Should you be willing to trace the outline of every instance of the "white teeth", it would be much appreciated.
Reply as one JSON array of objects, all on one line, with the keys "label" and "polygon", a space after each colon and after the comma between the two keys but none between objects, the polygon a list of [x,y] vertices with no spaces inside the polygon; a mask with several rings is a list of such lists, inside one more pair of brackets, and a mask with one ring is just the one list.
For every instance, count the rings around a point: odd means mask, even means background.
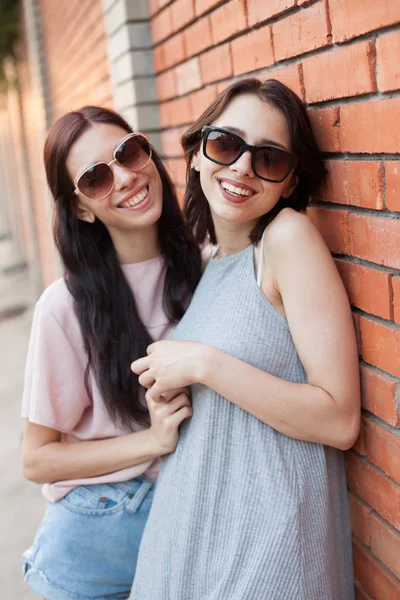
[{"label": "white teeth", "polygon": [[132,207],[138,204],[144,200],[148,193],[148,187],[145,187],[142,191],[124,203],[119,205],[120,207],[127,208]]},{"label": "white teeth", "polygon": [[232,193],[239,195],[246,196],[250,196],[251,193],[250,190],[241,188],[228,183],[224,181],[221,181],[221,186],[226,190]]}]

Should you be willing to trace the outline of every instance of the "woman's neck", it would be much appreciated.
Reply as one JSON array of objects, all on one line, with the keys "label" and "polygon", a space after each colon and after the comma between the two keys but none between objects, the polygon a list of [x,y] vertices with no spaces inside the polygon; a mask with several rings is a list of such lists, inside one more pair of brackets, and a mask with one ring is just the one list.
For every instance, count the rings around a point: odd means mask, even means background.
[{"label": "woman's neck", "polygon": [[239,252],[245,248],[251,243],[249,237],[255,223],[234,223],[221,220],[217,218],[213,218],[216,236],[219,248],[218,257],[222,258]]},{"label": "woman's neck", "polygon": [[159,243],[157,226],[155,225],[150,228],[140,229],[134,231],[130,230],[124,231],[118,231],[108,230],[115,246],[120,264],[131,264],[145,261],[160,255],[161,251]]}]

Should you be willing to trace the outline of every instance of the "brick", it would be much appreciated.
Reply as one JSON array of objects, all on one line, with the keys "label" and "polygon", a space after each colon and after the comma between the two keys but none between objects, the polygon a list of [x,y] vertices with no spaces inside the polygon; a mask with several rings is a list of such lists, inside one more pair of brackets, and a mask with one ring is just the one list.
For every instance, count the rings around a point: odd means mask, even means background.
[{"label": "brick", "polygon": [[349,221],[350,245],[350,255],[385,266],[400,269],[400,245],[398,242],[400,238],[400,219],[384,218],[360,214],[349,214]]},{"label": "brick", "polygon": [[196,16],[199,16],[210,10],[220,4],[224,0],[195,0],[195,12]]},{"label": "brick", "polygon": [[226,4],[225,4],[213,12],[210,16],[211,21],[212,37],[213,43],[217,44],[238,33],[246,29],[247,25],[245,6],[245,0],[231,0]]},{"label": "brick", "polygon": [[359,498],[349,491],[348,499],[349,503],[349,508],[352,531],[362,542],[368,546],[370,545],[369,518],[372,512],[372,508],[367,505]]},{"label": "brick", "polygon": [[325,152],[340,152],[340,115],[338,106],[333,108],[319,109],[309,110],[308,113],[317,143],[320,149]]},{"label": "brick", "polygon": [[268,0],[268,3],[264,0],[248,0],[247,3],[248,16],[249,26],[252,26],[263,21],[282,13],[295,6],[295,0]]},{"label": "brick", "polygon": [[340,107],[340,130],[341,148],[343,152],[381,153],[398,153],[400,145],[400,98],[389,98],[380,100],[347,105]]},{"label": "brick", "polygon": [[333,210],[322,208],[317,208],[311,207],[306,212],[320,231],[332,253],[347,254],[349,249],[348,220],[348,212],[344,210]]},{"label": "brick", "polygon": [[348,261],[337,259],[335,262],[345,286],[350,301],[352,305],[364,311],[386,319],[391,319],[391,291],[390,282],[391,276],[387,272]]},{"label": "brick", "polygon": [[392,280],[393,301],[394,321],[396,324],[400,325],[400,277],[393,277]]},{"label": "brick", "polygon": [[246,34],[231,42],[232,57],[233,63],[233,73],[235,76],[253,71],[274,64],[274,59],[271,34],[271,28],[267,26]]},{"label": "brick", "polygon": [[353,161],[331,160],[325,162],[328,169],[328,175],[326,181],[326,186],[321,188],[322,194],[322,200],[342,204],[362,207],[380,210],[384,209],[384,175],[381,163],[373,161]]},{"label": "brick", "polygon": [[186,57],[184,42],[184,38],[182,34],[177,34],[165,42],[163,46],[164,68],[168,68],[174,65],[183,61]]},{"label": "brick", "polygon": [[173,31],[179,30],[193,20],[195,16],[194,9],[194,0],[175,0],[171,7],[172,13],[172,25]]},{"label": "brick", "polygon": [[[313,103],[338,98],[354,96],[371,92],[376,90],[373,67],[374,62],[374,48],[373,43],[368,41],[353,45],[332,50],[328,53],[307,58],[303,62],[304,83],[307,103]],[[329,72],[329,77],[325,76]]]},{"label": "brick", "polygon": [[357,344],[358,353],[361,358],[361,336],[359,320],[360,322],[360,315],[357,313],[352,312],[352,314],[355,331]]},{"label": "brick", "polygon": [[366,460],[361,458],[353,452],[346,453],[346,468],[348,485],[350,490],[378,512],[383,518],[391,523],[396,529],[400,529],[400,487],[375,467]]},{"label": "brick", "polygon": [[300,71],[301,65],[295,64],[290,66],[274,69],[269,69],[265,71],[260,73],[259,78],[264,80],[272,78],[272,79],[276,79],[281,82],[287,86],[299,96],[299,98],[303,100],[303,92],[302,88]]},{"label": "brick", "polygon": [[160,119],[162,128],[168,127],[172,127],[184,124],[189,124],[191,121],[191,111],[189,99],[188,97],[184,97],[160,104]]},{"label": "brick", "polygon": [[196,89],[200,88],[202,84],[199,64],[199,60],[197,57],[190,60],[175,68],[175,70],[177,85],[177,90],[179,95],[183,95]]},{"label": "brick", "polygon": [[208,51],[200,56],[200,64],[202,79],[205,84],[225,79],[232,76],[233,72],[230,48],[228,43]]},{"label": "brick", "polygon": [[362,344],[362,355],[365,361],[397,377],[400,377],[400,329],[391,324],[385,324],[371,319],[361,315],[360,320],[360,324]]},{"label": "brick", "polygon": [[273,40],[276,61],[280,61],[295,56],[326,46],[329,42],[328,33],[328,24],[326,10],[326,6],[324,2],[319,2],[309,7],[272,24]]},{"label": "brick", "polygon": [[397,381],[365,365],[361,365],[360,369],[361,381],[361,396],[363,408],[374,414],[390,425],[396,427],[400,427],[400,413],[397,404],[400,397],[400,386]]},{"label": "brick", "polygon": [[162,101],[172,98],[176,97],[176,88],[175,73],[171,70],[157,76],[156,81],[158,96],[159,100]]},{"label": "brick", "polygon": [[334,42],[338,42],[348,40],[368,32],[373,31],[400,21],[400,3],[392,0],[381,0],[379,3],[374,0],[329,0],[330,14],[332,25],[332,31]]},{"label": "brick", "polygon": [[151,32],[152,36],[153,44],[156,44],[172,34],[173,30],[172,21],[172,16],[170,8],[166,8],[166,9],[154,16],[151,22]]},{"label": "brick", "polygon": [[157,73],[165,68],[164,57],[164,52],[163,45],[162,45],[155,47],[153,50],[153,54],[154,68],[156,73]]},{"label": "brick", "polygon": [[208,107],[215,99],[217,95],[217,89],[215,85],[210,85],[198,91],[194,92],[190,95],[191,116],[191,120],[194,121],[200,117],[200,116]]},{"label": "brick", "polygon": [[358,437],[355,443],[353,444],[352,449],[362,456],[366,456],[367,452],[365,444],[364,431],[364,422],[362,418],[360,424],[360,429]]},{"label": "brick", "polygon": [[354,569],[356,578],[361,581],[362,585],[371,596],[377,600],[398,600],[400,597],[400,582],[374,558],[368,550],[358,542],[354,540],[353,549],[353,553]]},{"label": "brick", "polygon": [[374,555],[378,558],[400,579],[400,564],[399,560],[400,554],[400,533],[384,521],[378,516],[378,515],[373,514],[370,519],[371,541],[371,548]]},{"label": "brick", "polygon": [[186,131],[187,127],[182,127],[166,130],[161,133],[161,138],[162,144],[163,156],[168,157],[181,157],[183,152],[182,147],[180,141],[182,134]]},{"label": "brick", "polygon": [[393,433],[387,428],[367,417],[364,422],[364,436],[368,459],[383,471],[391,478],[398,483],[400,483],[400,436]]},{"label": "brick", "polygon": [[166,163],[172,179],[175,185],[182,185],[182,186],[186,185],[186,161],[182,158],[178,158],[176,159],[170,159],[166,161]]},{"label": "brick", "polygon": [[400,31],[397,30],[377,38],[376,44],[377,54],[377,77],[378,89],[383,92],[400,89],[400,70],[394,66],[398,64],[400,53]]},{"label": "brick", "polygon": [[199,53],[212,45],[211,30],[211,26],[209,17],[205,17],[198,20],[184,31],[184,35],[186,54],[189,57]]},{"label": "brick", "polygon": [[399,185],[400,179],[400,161],[388,161],[384,163],[386,186],[386,205],[389,210],[394,211],[400,211],[400,189]]}]

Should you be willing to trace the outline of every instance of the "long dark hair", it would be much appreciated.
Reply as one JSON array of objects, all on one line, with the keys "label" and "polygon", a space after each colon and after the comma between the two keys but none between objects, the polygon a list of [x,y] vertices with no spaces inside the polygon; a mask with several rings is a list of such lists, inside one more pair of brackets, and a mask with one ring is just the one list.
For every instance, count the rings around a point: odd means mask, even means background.
[{"label": "long dark hair", "polygon": [[216,236],[209,206],[201,187],[199,173],[191,167],[193,156],[199,151],[201,144],[201,131],[203,126],[212,124],[219,117],[234,98],[244,94],[252,94],[260,99],[277,107],[285,116],[288,123],[292,144],[292,151],[297,159],[296,177],[298,182],[291,195],[286,198],[281,197],[273,209],[261,217],[249,235],[252,243],[258,243],[265,228],[284,207],[291,207],[300,212],[306,209],[311,194],[324,178],[326,173],[322,158],[322,154],[317,145],[305,107],[297,95],[288,87],[276,80],[270,79],[263,82],[255,78],[247,78],[232,84],[222,92],[187,131],[181,139],[187,163],[187,185],[184,202],[186,217],[198,243],[203,243],[208,236],[212,244],[216,244]]},{"label": "long dark hair", "polygon": [[[54,238],[64,266],[66,284],[72,296],[88,360],[85,376],[86,386],[90,370],[94,373],[102,397],[112,420],[129,429],[132,420],[147,424],[149,420],[147,408],[140,401],[138,377],[130,371],[130,362],[146,354],[146,347],[153,341],[138,315],[134,297],[120,266],[115,248],[107,229],[98,218],[94,223],[88,223],[77,218],[77,200],[73,193],[74,187],[67,170],[66,161],[72,144],[94,123],[103,123],[115,125],[130,133],[132,129],[121,116],[108,109],[88,105],[80,110],[68,113],[56,122],[49,131],[44,148],[44,159],[48,184],[55,201]],[[201,262],[199,249],[183,220],[172,183],[157,152],[152,147],[152,158],[161,177],[163,194],[163,208],[158,224],[159,244],[166,261],[166,272],[163,302],[166,313],[172,324],[181,318],[200,277]]]}]

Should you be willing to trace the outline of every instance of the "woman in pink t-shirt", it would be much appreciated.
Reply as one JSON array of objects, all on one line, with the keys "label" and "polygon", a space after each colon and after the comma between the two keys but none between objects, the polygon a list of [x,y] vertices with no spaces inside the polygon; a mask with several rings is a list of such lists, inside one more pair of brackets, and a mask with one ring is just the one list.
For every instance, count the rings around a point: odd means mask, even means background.
[{"label": "woman in pink t-shirt", "polygon": [[51,128],[45,144],[44,155],[48,183],[55,202],[54,236],[64,268],[64,276],[46,289],[36,305],[27,362],[22,414],[27,419],[22,452],[25,477],[43,485],[43,494],[50,503],[31,548],[23,556],[25,576],[33,589],[47,600],[128,598],[134,574],[139,543],[151,504],[159,457],[175,450],[180,423],[192,414],[186,390],[173,390],[171,403],[146,402],[144,391],[130,370],[132,360],[144,355],[149,343],[164,338],[183,314],[200,276],[200,253],[181,216],[172,184],[160,159],[143,134],[133,132],[124,119],[107,108],[87,107],[64,116]]}]

